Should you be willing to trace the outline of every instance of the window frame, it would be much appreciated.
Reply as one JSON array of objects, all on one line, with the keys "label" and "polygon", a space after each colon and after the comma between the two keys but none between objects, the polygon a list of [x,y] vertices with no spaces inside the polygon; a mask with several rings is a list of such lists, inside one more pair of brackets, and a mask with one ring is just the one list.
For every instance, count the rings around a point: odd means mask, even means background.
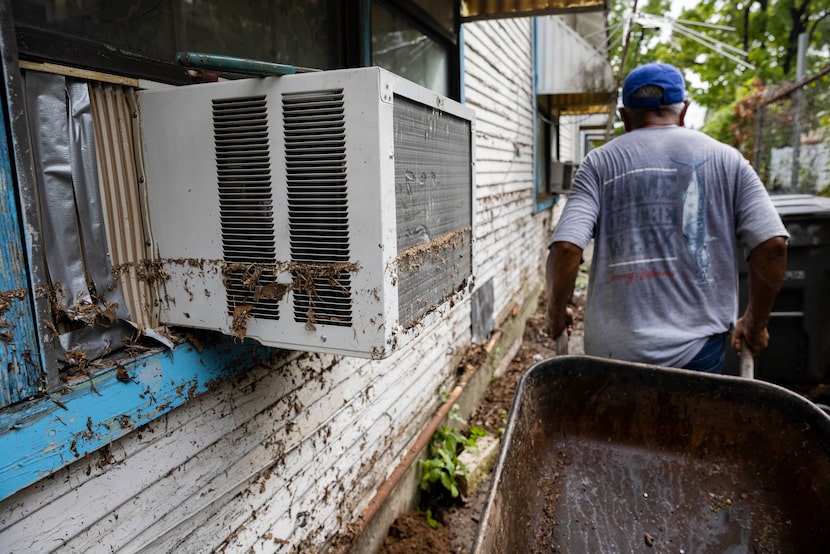
[{"label": "window frame", "polygon": [[[551,190],[550,167],[552,160],[553,138],[556,137],[556,154],[558,158],[559,140],[559,125],[554,123],[550,113],[546,113],[538,100],[537,91],[534,89],[533,100],[534,124],[533,129],[534,152],[533,201],[532,213],[536,214],[548,210],[558,202],[559,195]],[[537,22],[534,17],[532,29],[532,43],[534,78],[534,88],[538,82],[537,73]]]},{"label": "window frame", "polygon": [[537,107],[534,142],[536,146],[534,150],[535,169],[534,174],[534,200],[533,213],[537,213],[553,206],[558,200],[559,194],[552,190],[551,173],[551,162],[558,158],[558,153],[553,152],[555,144],[558,150],[558,139],[554,144],[554,139],[558,136],[558,128],[552,120]]},{"label": "window frame", "polygon": [[449,71],[447,76],[449,88],[447,92],[447,96],[457,101],[461,100],[461,30],[458,3],[454,4],[454,33],[449,32],[444,26],[420,6],[415,3],[402,0],[364,0],[362,7],[364,23],[367,32],[366,37],[363,65],[367,66],[371,65],[372,56],[371,45],[371,7],[373,3],[377,3],[391,13],[404,19],[415,28],[437,43],[447,51]]},{"label": "window frame", "polygon": [[[240,343],[220,334],[204,332],[199,345],[181,340],[170,350],[159,348],[140,355],[113,361],[90,378],[73,384],[59,384],[56,374],[48,376],[50,383],[41,383],[22,400],[0,408],[0,451],[15,454],[14,462],[7,460],[0,469],[0,499],[7,497],[47,475],[99,449],[209,390],[218,382],[238,375],[257,364],[265,362],[279,354],[248,339]],[[7,220],[17,228],[28,252],[29,269],[19,265],[20,277],[27,278],[25,304],[36,303],[35,314],[15,320],[12,330],[15,337],[36,321],[43,337],[50,336],[48,303],[44,295],[33,292],[37,281],[30,273],[44,270],[39,261],[42,248],[36,241],[24,235],[23,211],[30,217],[37,217],[35,201],[30,201],[34,175],[30,160],[25,118],[10,118],[2,122],[3,138],[11,136],[13,147],[3,150],[8,154],[0,170],[16,176],[21,212],[11,211]],[[13,48],[5,39],[5,20],[0,7],[0,47],[4,68],[4,113],[21,113],[23,98],[19,64]],[[39,367],[31,367],[30,372],[39,374],[51,349],[32,332],[20,349],[30,354],[38,351]],[[5,241],[0,247],[4,257],[16,248]]]},{"label": "window frame", "polygon": [[[21,338],[14,346],[33,358],[27,375],[35,375],[36,386],[30,387],[20,401],[0,408],[0,451],[7,453],[0,474],[0,499],[5,498],[149,423],[216,386],[218,382],[237,376],[263,362],[279,363],[277,358],[291,356],[291,352],[266,348],[249,339],[240,342],[217,333],[205,333],[203,345],[184,342],[114,362],[87,379],[65,386],[54,375],[42,380],[40,373],[49,354],[48,340],[41,339],[52,335],[50,309],[46,295],[37,293],[36,286],[46,274],[42,244],[25,232],[25,221],[38,221],[33,168],[26,119],[8,114],[25,114],[20,65],[21,60],[81,68],[94,72],[177,85],[191,83],[181,67],[116,49],[102,49],[100,43],[15,24],[10,3],[0,3],[0,58],[4,67],[2,105],[6,119],[0,125],[7,139],[5,160],[0,159],[0,171],[7,170],[6,187],[0,191],[16,201],[8,222],[21,241],[17,246],[5,241],[0,247],[4,261],[7,253],[17,252],[22,261],[15,269],[17,282],[28,294],[19,303],[30,312],[15,321],[14,333]],[[346,0],[348,7],[343,38],[347,51],[344,57],[346,67],[365,65],[367,40],[371,32],[368,20],[370,0]],[[449,46],[451,70],[450,83],[455,98],[460,97],[460,45],[458,34],[453,38],[419,6],[400,1],[389,1]],[[455,7],[455,28],[460,28]]]}]

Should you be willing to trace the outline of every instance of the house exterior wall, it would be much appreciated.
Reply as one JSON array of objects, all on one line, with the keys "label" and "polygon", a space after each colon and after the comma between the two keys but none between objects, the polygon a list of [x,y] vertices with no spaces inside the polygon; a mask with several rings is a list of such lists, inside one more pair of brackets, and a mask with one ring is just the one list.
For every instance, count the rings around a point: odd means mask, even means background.
[{"label": "house exterior wall", "polygon": [[830,145],[826,142],[801,143],[799,154],[799,174],[797,187],[792,186],[793,147],[772,148],[770,152],[771,162],[767,186],[780,190],[791,192],[803,192],[809,194],[817,194],[830,187]]},{"label": "house exterior wall", "polygon": [[[441,403],[441,392],[452,389],[460,356],[471,340],[469,297],[444,314],[437,324],[387,360],[379,361],[282,351],[264,364],[224,380],[157,419],[0,501],[0,550],[7,552],[203,552],[207,551],[316,552],[346,533]],[[476,284],[493,281],[496,326],[541,286],[544,249],[551,223],[551,210],[533,215],[533,97],[532,22],[528,18],[467,24],[464,33],[466,103],[477,111],[476,146],[475,236]]]},{"label": "house exterior wall", "polygon": [[534,168],[534,122],[532,28],[532,19],[508,19],[504,20],[477,22],[465,25],[465,101],[477,112],[476,177],[476,233],[477,285],[493,280],[495,319],[501,322],[524,291],[541,282],[541,268],[550,225],[550,209],[532,216]]},{"label": "house exterior wall", "polygon": [[607,123],[609,115],[603,114],[594,114],[592,115],[578,115],[564,116],[560,118],[560,155],[561,159],[579,164],[583,161],[588,152],[586,149],[586,136],[585,127],[602,127],[603,131],[594,129],[592,132],[595,136],[605,136],[604,128]]}]

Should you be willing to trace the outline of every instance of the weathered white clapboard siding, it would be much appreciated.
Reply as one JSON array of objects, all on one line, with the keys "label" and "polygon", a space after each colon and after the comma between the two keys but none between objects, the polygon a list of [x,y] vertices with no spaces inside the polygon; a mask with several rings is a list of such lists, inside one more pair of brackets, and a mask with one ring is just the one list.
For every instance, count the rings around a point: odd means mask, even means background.
[{"label": "weathered white clapboard siding", "polygon": [[534,131],[532,38],[532,22],[528,18],[498,21],[485,21],[465,26],[465,100],[477,112],[476,175],[477,182],[476,242],[478,261],[477,283],[493,280],[495,313],[498,318],[511,309],[516,299],[515,292],[538,283],[540,278],[539,269],[549,225],[549,213],[533,216],[533,135]]},{"label": "weathered white clapboard siding", "polygon": [[[351,525],[399,462],[441,402],[441,391],[452,389],[457,361],[471,340],[469,298],[435,316],[436,326],[386,361],[372,361],[284,351],[264,365],[227,380],[162,417],[0,502],[0,550],[4,552],[246,552],[316,552]],[[495,314],[498,322],[541,283],[543,253],[551,222],[550,211],[533,215],[533,91],[531,21],[479,22],[465,26],[465,101],[476,110],[476,283],[493,282]]]},{"label": "weathered white clapboard siding", "polygon": [[576,117],[563,118],[559,136],[559,147],[560,159],[566,161],[580,162],[578,147],[579,119]]},{"label": "weathered white clapboard siding", "polygon": [[[266,509],[259,505],[256,518],[249,517],[233,540],[240,547],[245,547],[258,538],[270,533],[277,537],[285,537],[293,529],[295,538],[305,530],[306,544],[291,542],[302,551],[313,551],[313,540],[329,536],[338,531],[358,504],[362,507],[371,492],[394,466],[393,462],[408,442],[403,438],[417,432],[435,407],[437,392],[429,383],[435,384],[438,380],[428,378],[430,368],[446,367],[446,353],[434,344],[422,343],[420,348],[409,353],[414,359],[399,361],[418,379],[411,381],[406,376],[390,372],[393,378],[398,378],[397,387],[392,383],[379,382],[375,391],[366,391],[370,396],[376,394],[382,407],[369,413],[365,409],[355,423],[357,439],[346,438],[341,440],[347,445],[349,456],[335,468],[326,471],[323,462],[330,461],[326,454],[302,462],[302,479],[293,479],[300,487],[282,486],[277,483],[269,483],[263,498],[272,500]],[[186,549],[196,548],[210,538],[211,532],[198,527],[186,542],[176,544]],[[387,451],[392,450],[394,456],[383,456],[384,450],[374,450],[375,454],[370,456],[373,445],[364,446],[363,436],[372,437]],[[231,509],[223,508],[216,520],[224,520],[235,515]],[[372,475],[368,487],[354,478],[361,473]],[[427,402],[407,403],[407,396],[419,397]],[[280,496],[287,497],[287,491],[295,498],[280,505]],[[327,489],[331,497],[328,503],[319,504]],[[282,525],[286,531],[286,535],[276,535]],[[232,529],[234,524],[227,524],[222,530]],[[278,520],[263,515],[271,512]],[[368,453],[361,462],[359,458],[361,453]],[[315,488],[303,490],[302,485]],[[298,528],[302,524],[306,524],[306,528]],[[208,533],[208,537],[200,537],[204,533]]]},{"label": "weathered white clapboard siding", "polygon": [[218,547],[234,532],[234,545],[247,547],[261,540],[272,549],[282,546],[273,539],[288,540],[292,545],[333,535],[367,501],[437,405],[441,385],[447,386],[454,369],[448,363],[448,352],[469,340],[469,316],[463,304],[440,323],[436,333],[385,363],[315,355],[295,357],[286,364],[277,359],[272,367],[256,369],[206,395],[109,447],[114,459],[103,468],[95,468],[96,456],[73,465],[63,472],[66,485],[55,487],[51,478],[13,497],[21,510],[3,510],[2,542],[15,552],[47,551],[62,544],[67,551],[110,550],[137,551],[149,545],[160,551],[201,551]]}]

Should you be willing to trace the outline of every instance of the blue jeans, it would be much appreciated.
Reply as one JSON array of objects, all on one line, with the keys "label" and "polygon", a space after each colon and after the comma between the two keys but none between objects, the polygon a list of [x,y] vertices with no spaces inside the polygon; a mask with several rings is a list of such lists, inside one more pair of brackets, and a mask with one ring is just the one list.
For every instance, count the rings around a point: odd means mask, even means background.
[{"label": "blue jeans", "polygon": [[711,336],[698,353],[684,368],[708,373],[723,374],[725,368],[726,340],[731,333],[727,332],[720,334]]}]

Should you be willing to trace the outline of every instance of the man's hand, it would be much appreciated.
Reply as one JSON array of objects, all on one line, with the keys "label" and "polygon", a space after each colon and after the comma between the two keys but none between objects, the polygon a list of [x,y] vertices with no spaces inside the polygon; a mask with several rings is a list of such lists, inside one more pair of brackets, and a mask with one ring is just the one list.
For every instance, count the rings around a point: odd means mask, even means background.
[{"label": "man's hand", "polygon": [[570,336],[573,330],[573,311],[570,307],[566,307],[564,311],[553,309],[552,302],[548,301],[547,312],[547,332],[550,338],[555,339],[565,332]]},{"label": "man's hand", "polygon": [[547,304],[547,331],[551,339],[556,339],[563,331],[571,335],[573,324],[573,311],[568,305],[572,295],[578,270],[582,257],[582,249],[570,242],[555,242],[550,246],[546,264]]},{"label": "man's hand", "polygon": [[769,340],[769,334],[766,325],[759,326],[752,323],[751,317],[745,315],[738,319],[732,337],[732,345],[740,355],[743,346],[749,349],[753,356],[758,355],[767,348]]}]

